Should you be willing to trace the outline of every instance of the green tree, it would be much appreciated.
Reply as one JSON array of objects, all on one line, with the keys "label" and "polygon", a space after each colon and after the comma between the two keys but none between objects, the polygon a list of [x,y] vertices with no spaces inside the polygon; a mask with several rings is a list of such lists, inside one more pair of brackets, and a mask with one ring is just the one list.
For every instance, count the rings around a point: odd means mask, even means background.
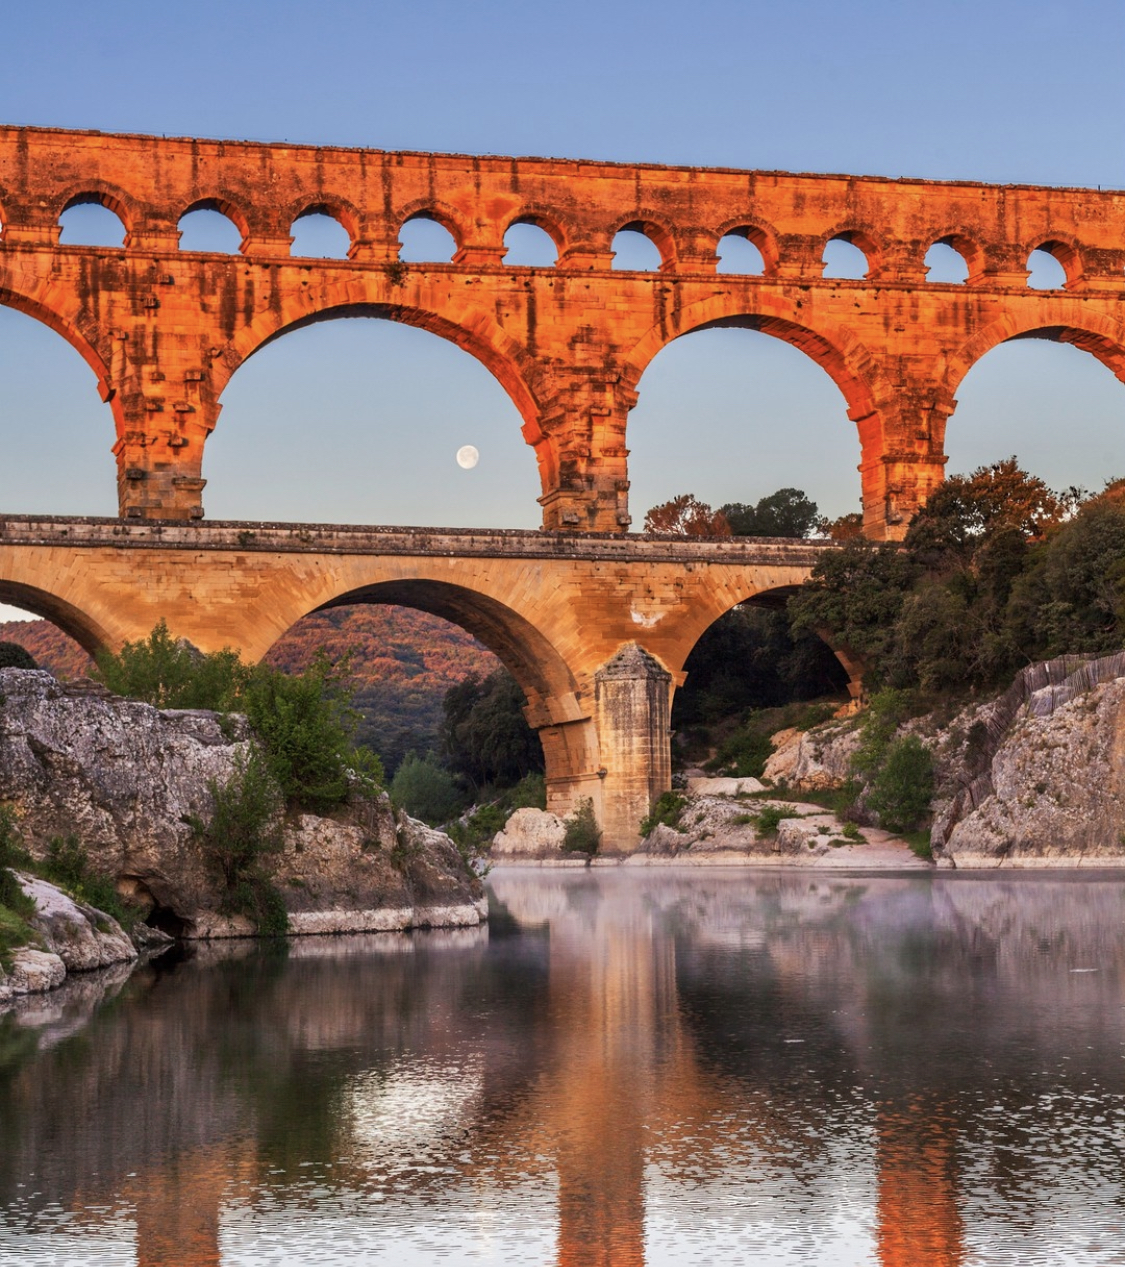
[{"label": "green tree", "polygon": [[160,708],[188,708],[228,710],[236,706],[249,675],[249,669],[241,663],[238,653],[229,649],[205,655],[181,639],[173,639],[165,621],[161,619],[147,639],[124,643],[119,652],[101,651],[96,658],[95,677],[116,694],[150,703]]},{"label": "green tree", "polygon": [[34,658],[26,649],[17,643],[9,641],[0,641],[0,668],[14,668],[28,670],[33,670],[38,667]]},{"label": "green tree", "polygon": [[372,753],[364,759],[351,743],[356,719],[341,677],[321,654],[304,674],[289,675],[261,664],[249,676],[240,705],[263,744],[269,769],[286,799],[313,811],[322,811],[345,800],[349,791],[349,771],[359,766],[372,785],[381,781],[381,769]]},{"label": "green tree", "polygon": [[448,767],[477,788],[490,785],[511,786],[530,773],[544,770],[542,744],[525,719],[523,709],[526,702],[522,689],[506,670],[498,669],[483,680],[473,673],[446,692],[443,703],[444,717],[441,734],[441,751]]},{"label": "green tree", "polygon": [[907,684],[910,672],[904,672],[898,652],[896,625],[908,594],[921,571],[911,556],[894,545],[876,544],[860,537],[844,542],[840,550],[828,554],[817,565],[809,581],[789,600],[788,609],[794,634],[824,634],[862,658],[867,666],[867,686],[878,684]]},{"label": "green tree", "polygon": [[819,514],[817,505],[803,491],[793,488],[781,488],[753,505],[732,503],[721,506],[719,513],[726,519],[732,533],[737,536],[804,538],[826,527],[826,522]]},{"label": "green tree", "polygon": [[435,826],[448,822],[462,809],[465,799],[452,773],[437,762],[431,753],[422,758],[412,752],[402,761],[391,782],[389,790],[392,801],[413,817]]}]

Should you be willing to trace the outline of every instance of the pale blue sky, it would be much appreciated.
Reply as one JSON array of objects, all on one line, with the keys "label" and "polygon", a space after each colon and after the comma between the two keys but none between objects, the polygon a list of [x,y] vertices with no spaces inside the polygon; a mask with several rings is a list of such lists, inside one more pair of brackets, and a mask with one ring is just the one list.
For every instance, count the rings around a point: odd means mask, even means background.
[{"label": "pale blue sky", "polygon": [[[376,3],[78,3],[63,0],[48,7],[10,6],[4,14],[0,120],[9,123],[426,150],[575,156],[670,163],[1125,188],[1125,5],[1119,0],[938,0],[934,3],[722,0],[526,4],[417,0]],[[477,362],[434,336],[374,320],[314,326],[272,344],[235,374],[204,463],[210,517],[534,527],[538,522],[536,469],[508,397]],[[838,391],[820,370],[792,348],[747,331],[689,335],[660,354],[647,372],[629,428],[635,523],[654,502],[687,490],[713,502],[755,500],[785,484],[802,486],[833,516],[858,506],[857,444]],[[1051,484],[1099,487],[1107,476],[1125,474],[1125,389],[1098,362],[1069,346],[1021,342],[994,350],[966,379],[948,432],[951,471],[1016,453]],[[57,336],[10,310],[0,310],[0,510],[115,514],[112,423],[86,366]],[[481,464],[471,473],[457,469],[453,453],[465,442],[480,448]]]}]

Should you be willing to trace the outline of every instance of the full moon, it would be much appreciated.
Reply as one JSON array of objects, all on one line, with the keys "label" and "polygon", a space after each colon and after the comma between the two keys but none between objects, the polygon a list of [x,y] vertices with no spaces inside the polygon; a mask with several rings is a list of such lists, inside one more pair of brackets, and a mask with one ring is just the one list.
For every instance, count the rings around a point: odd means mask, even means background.
[{"label": "full moon", "polygon": [[479,451],[474,445],[465,445],[458,449],[456,456],[456,461],[460,467],[467,470],[475,467],[479,460]]}]

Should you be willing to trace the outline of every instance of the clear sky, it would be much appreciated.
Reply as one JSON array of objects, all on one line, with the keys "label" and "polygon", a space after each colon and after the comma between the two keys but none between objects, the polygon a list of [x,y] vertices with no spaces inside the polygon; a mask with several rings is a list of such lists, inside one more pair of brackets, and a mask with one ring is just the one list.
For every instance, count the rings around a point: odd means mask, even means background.
[{"label": "clear sky", "polygon": [[[571,4],[450,0],[164,2],[56,0],[51,6],[9,5],[4,13],[0,121],[19,124],[474,153],[565,155],[630,161],[1125,188],[1125,4],[1120,0],[853,0],[695,0],[572,0]],[[319,325],[287,336],[255,356],[234,376],[205,458],[205,504],[211,517],[534,528],[539,521],[537,468],[508,397],[475,360],[434,336],[366,318]],[[858,507],[858,446],[837,388],[799,351],[745,330],[690,334],[661,353],[645,375],[629,430],[635,525],[649,505],[686,491],[712,502],[753,501],[787,484],[802,487],[832,516]],[[1125,388],[1091,357],[1068,346],[1027,342],[996,348],[965,379],[949,430],[950,471],[1016,454],[1049,484],[1098,486],[1125,471]],[[113,424],[84,362],[56,335],[19,314],[0,308],[0,510],[114,514]],[[467,442],[482,453],[474,471],[460,471],[453,456]]]}]

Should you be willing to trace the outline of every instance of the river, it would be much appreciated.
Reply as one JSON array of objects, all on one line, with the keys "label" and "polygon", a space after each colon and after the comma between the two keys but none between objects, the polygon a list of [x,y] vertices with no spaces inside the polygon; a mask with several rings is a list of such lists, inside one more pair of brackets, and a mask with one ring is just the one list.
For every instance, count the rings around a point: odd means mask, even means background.
[{"label": "river", "polygon": [[1125,877],[1104,875],[849,875],[732,870],[566,871],[499,869],[489,879],[494,916],[487,930],[205,945],[137,968],[81,978],[0,1018],[0,1262],[32,1266],[223,1267],[472,1264],[657,1267],[664,1264],[929,1267],[1125,1264]]}]

